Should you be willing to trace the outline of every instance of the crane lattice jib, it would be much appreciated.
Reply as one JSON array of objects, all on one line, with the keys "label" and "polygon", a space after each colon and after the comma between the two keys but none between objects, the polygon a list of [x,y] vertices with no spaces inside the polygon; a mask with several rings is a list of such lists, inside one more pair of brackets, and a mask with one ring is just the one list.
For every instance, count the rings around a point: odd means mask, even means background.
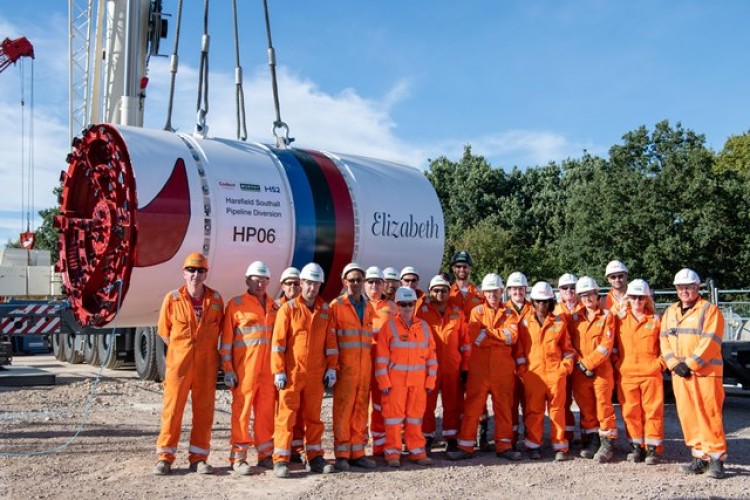
[{"label": "crane lattice jib", "polygon": [[15,40],[11,40],[7,38],[0,43],[0,73],[4,70],[11,64],[15,62],[22,57],[29,57],[34,58],[34,50],[32,45],[24,36]]}]

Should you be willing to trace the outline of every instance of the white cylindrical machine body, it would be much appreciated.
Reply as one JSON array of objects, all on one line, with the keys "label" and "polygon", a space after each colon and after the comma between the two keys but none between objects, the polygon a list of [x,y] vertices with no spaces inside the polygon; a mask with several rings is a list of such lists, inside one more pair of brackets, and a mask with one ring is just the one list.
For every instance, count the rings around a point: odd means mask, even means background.
[{"label": "white cylindrical machine body", "polygon": [[299,268],[312,261],[321,265],[327,276],[320,294],[329,299],[341,293],[341,269],[351,261],[365,266],[417,267],[425,283],[439,270],[444,246],[444,219],[437,195],[421,170],[370,158],[296,149],[277,149],[265,145],[113,125],[100,125],[90,128],[76,147],[63,183],[61,268],[74,311],[82,323],[100,326],[112,322],[119,307],[117,326],[155,325],[164,294],[184,284],[181,268],[186,254],[198,251],[208,256],[209,268],[206,284],[219,291],[226,300],[246,291],[244,272],[251,261],[264,260],[272,274],[268,294],[277,296],[281,271],[292,265]]}]

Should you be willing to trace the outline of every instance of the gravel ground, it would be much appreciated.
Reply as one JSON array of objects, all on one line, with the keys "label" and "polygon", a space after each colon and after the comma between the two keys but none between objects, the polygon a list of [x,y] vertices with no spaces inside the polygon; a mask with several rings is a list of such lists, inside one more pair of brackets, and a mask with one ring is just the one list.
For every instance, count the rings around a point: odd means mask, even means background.
[{"label": "gravel ground", "polygon": [[[291,479],[278,479],[262,468],[250,477],[239,477],[228,469],[230,400],[228,391],[218,391],[211,460],[218,473],[211,477],[187,472],[187,433],[183,436],[172,476],[164,477],[153,476],[155,440],[159,429],[162,389],[160,384],[137,380],[133,371],[105,371],[92,394],[97,369],[83,365],[63,365],[47,355],[13,359],[15,365],[40,366],[57,374],[57,385],[44,387],[0,388],[0,496],[13,499],[76,498],[242,498],[253,497],[338,499],[356,496],[362,498],[517,498],[522,497],[545,498],[749,498],[750,492],[750,398],[728,397],[724,409],[725,428],[730,446],[726,480],[717,481],[701,476],[687,476],[678,467],[690,459],[682,440],[674,406],[666,406],[666,442],[662,465],[652,466],[624,462],[626,442],[620,437],[616,461],[606,465],[579,458],[563,463],[552,462],[552,450],[544,448],[542,461],[510,463],[496,458],[494,453],[480,453],[473,459],[458,463],[446,461],[443,451],[434,451],[435,466],[424,468],[405,463],[400,470],[389,470],[383,465],[374,471],[341,473],[323,476],[308,476],[301,465],[293,465]],[[332,458],[331,399],[324,400],[327,458]]]}]

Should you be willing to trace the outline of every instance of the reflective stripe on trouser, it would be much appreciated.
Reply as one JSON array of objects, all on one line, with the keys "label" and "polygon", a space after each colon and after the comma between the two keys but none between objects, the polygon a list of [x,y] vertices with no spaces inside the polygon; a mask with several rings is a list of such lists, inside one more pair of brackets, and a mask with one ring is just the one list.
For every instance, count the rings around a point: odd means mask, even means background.
[{"label": "reflective stripe on trouser", "polygon": [[612,439],[617,438],[617,429],[616,418],[612,402],[613,382],[612,372],[610,368],[608,375],[600,376],[598,370],[595,377],[590,379],[576,369],[572,374],[573,388],[573,396],[580,410],[580,424],[582,429],[598,428],[600,436]]},{"label": "reflective stripe on trouser", "polygon": [[[276,392],[272,379],[265,377],[248,390],[244,390],[242,382],[232,390],[232,404],[230,450],[230,462],[240,459],[246,459],[247,444],[255,444],[258,454],[258,459],[262,460],[272,455],[274,424],[273,419],[275,404]],[[252,427],[253,431],[251,436],[250,427],[251,414],[253,418]]]},{"label": "reflective stripe on trouser", "polygon": [[303,452],[304,446],[304,438],[305,434],[304,429],[304,422],[302,414],[303,413],[298,411],[296,421],[293,430],[293,439],[291,444],[292,452],[299,454]]},{"label": "reflective stripe on trouser", "polygon": [[188,396],[191,396],[192,421],[190,437],[189,458],[190,463],[207,460],[214,417],[216,375],[218,371],[218,354],[215,360],[201,364],[200,373],[197,373],[196,364],[182,360],[172,366],[167,366],[164,383],[164,394],[160,433],[157,442],[157,460],[165,460],[173,464],[181,432],[183,415]]},{"label": "reflective stripe on trouser", "polygon": [[399,459],[402,448],[402,430],[404,434],[406,446],[412,460],[416,460],[426,456],[425,445],[426,440],[422,432],[422,421],[426,404],[426,390],[422,387],[392,387],[387,395],[382,395],[383,413],[386,434],[385,453],[386,460]]},{"label": "reflective stripe on trouser", "polygon": [[385,441],[385,429],[382,412],[382,396],[376,379],[372,376],[371,381],[370,397],[371,401],[369,428],[373,443],[373,453],[378,455],[383,453]]},{"label": "reflective stripe on trouser", "polygon": [[301,414],[304,428],[305,444],[305,457],[309,461],[318,456],[323,456],[322,441],[324,425],[321,419],[321,412],[324,390],[322,373],[318,374],[300,374],[286,389],[279,391],[279,401],[274,430],[274,447],[273,462],[289,462],[292,449],[293,433],[299,414]]},{"label": "reflective stripe on trouser", "polygon": [[713,459],[721,459],[726,456],[727,446],[723,427],[722,410],[724,399],[724,391],[722,377],[701,377],[694,374],[688,379],[673,375],[673,387],[678,415],[685,439],[686,445],[692,449],[692,456],[696,458],[703,458],[707,456]]},{"label": "reflective stripe on trouser", "polygon": [[551,424],[551,438],[552,446],[555,451],[568,452],[568,443],[565,437],[565,414],[564,410],[565,398],[566,374],[562,373],[540,373],[527,371],[524,376],[524,385],[526,406],[524,416],[526,447],[531,449],[538,448],[542,443],[543,429],[545,414],[545,406],[548,411]]},{"label": "reflective stripe on trouser", "polygon": [[663,376],[660,372],[653,376],[627,376],[621,377],[618,387],[618,397],[627,434],[631,442],[643,444],[644,442],[651,446],[662,446],[664,431],[664,407]]},{"label": "reflective stripe on trouser", "polygon": [[515,376],[497,376],[492,379],[480,375],[470,370],[466,387],[466,398],[464,404],[464,413],[458,438],[459,448],[468,453],[474,453],[477,428],[481,417],[486,409],[487,396],[492,394],[492,405],[495,430],[494,434],[495,448],[498,453],[512,448],[512,427],[511,404],[516,385]]},{"label": "reflective stripe on trouser", "polygon": [[572,410],[573,400],[573,396],[572,389],[573,385],[572,380],[572,374],[566,377],[566,389],[565,412],[566,431],[565,436],[569,443],[573,441],[575,432],[575,417]]},{"label": "reflective stripe on trouser", "polygon": [[519,408],[525,413],[525,397],[523,385],[520,378],[516,375],[514,375],[515,383],[515,388],[513,393],[511,409],[512,427],[513,430],[512,435],[512,442],[514,446],[517,443],[519,438],[519,433],[518,431],[520,418],[519,415]]},{"label": "reflective stripe on trouser", "polygon": [[333,395],[333,417],[334,439],[334,450],[336,458],[358,458],[364,456],[364,443],[366,435],[371,374],[369,370],[359,370],[359,373],[341,375],[334,386]]},{"label": "reflective stripe on trouser", "polygon": [[422,427],[424,435],[434,437],[436,430],[436,417],[435,413],[437,406],[438,393],[440,393],[443,420],[442,429],[443,437],[447,439],[456,439],[460,426],[460,420],[464,405],[463,396],[463,388],[460,381],[458,372],[448,374],[440,372],[437,379],[435,389],[427,395],[426,407],[424,415],[423,427]]}]

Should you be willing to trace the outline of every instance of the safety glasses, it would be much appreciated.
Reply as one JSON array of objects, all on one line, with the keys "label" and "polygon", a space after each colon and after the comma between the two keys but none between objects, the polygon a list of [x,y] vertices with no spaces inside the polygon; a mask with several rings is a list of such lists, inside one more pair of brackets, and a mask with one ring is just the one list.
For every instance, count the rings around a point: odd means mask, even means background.
[{"label": "safety glasses", "polygon": [[207,272],[207,269],[202,267],[186,267],[185,269],[188,273],[192,274],[197,272],[199,274],[203,274]]},{"label": "safety glasses", "polygon": [[415,306],[415,302],[397,302],[397,306],[404,308],[411,308]]}]

